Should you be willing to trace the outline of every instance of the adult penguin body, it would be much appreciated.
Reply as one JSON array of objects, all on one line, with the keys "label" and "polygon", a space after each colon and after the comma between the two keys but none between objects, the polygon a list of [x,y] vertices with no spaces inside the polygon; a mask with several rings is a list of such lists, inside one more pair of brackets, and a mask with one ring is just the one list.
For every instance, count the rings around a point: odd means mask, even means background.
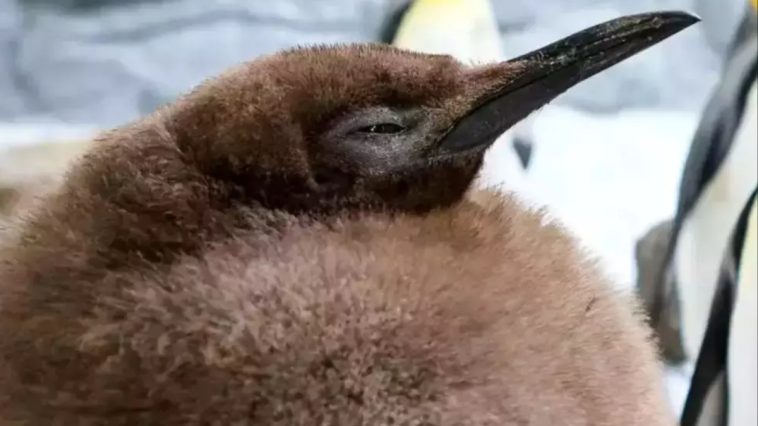
[{"label": "adult penguin body", "polygon": [[640,252],[641,247],[653,247],[647,242],[641,242],[637,254],[650,259],[659,258],[663,261],[654,267],[641,265],[655,274],[645,273],[640,288],[666,354],[671,362],[691,361],[697,363],[683,417],[683,425],[733,425],[756,424],[756,411],[754,401],[758,398],[755,354],[757,327],[755,304],[755,256],[742,254],[754,252],[755,231],[749,219],[758,180],[758,88],[756,69],[758,61],[758,36],[756,8],[752,6],[747,10],[731,46],[721,80],[704,112],[689,153],[682,176],[677,213],[670,226],[661,228],[645,237],[650,241],[655,237],[666,241],[648,254]]}]

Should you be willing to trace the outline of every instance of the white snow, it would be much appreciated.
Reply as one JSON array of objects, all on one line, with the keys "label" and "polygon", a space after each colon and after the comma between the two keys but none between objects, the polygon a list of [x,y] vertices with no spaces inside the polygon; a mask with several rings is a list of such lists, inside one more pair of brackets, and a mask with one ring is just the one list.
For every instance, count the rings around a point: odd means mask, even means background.
[{"label": "white snow", "polygon": [[550,107],[539,113],[534,124],[535,148],[532,167],[528,177],[539,198],[548,202],[558,216],[585,241],[589,248],[601,255],[610,275],[625,287],[630,286],[635,280],[633,249],[636,239],[653,225],[672,216],[675,210],[679,181],[684,161],[697,121],[696,114],[666,111],[628,111],[606,116],[592,115],[560,107]]}]

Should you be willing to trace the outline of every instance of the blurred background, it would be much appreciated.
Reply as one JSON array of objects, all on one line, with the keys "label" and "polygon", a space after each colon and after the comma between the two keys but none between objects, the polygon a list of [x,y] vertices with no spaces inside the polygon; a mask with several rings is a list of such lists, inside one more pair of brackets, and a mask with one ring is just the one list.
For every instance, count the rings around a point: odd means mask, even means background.
[{"label": "blurred background", "polygon": [[[390,41],[407,1],[391,0],[0,0],[0,219],[52,184],[98,131],[136,119],[231,65],[296,45],[365,41]],[[678,9],[698,14],[703,22],[574,88],[532,118],[524,135],[533,149],[528,168],[529,196],[545,204],[599,255],[609,275],[623,288],[632,289],[636,279],[635,241],[653,225],[672,216],[676,208],[678,186],[687,152],[707,101],[718,82],[730,45],[747,6],[744,0],[495,0],[491,1],[500,57],[514,57],[599,22],[627,14],[658,10]],[[679,409],[687,389],[686,373],[672,369],[669,377],[673,404]],[[488,164],[490,176],[507,176],[509,164],[493,154]]]}]

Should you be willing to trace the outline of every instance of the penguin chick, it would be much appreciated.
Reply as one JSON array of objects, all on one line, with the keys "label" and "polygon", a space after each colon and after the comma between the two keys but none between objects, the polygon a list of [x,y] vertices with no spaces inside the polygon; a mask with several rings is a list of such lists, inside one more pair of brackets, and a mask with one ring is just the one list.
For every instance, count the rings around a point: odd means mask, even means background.
[{"label": "penguin chick", "polygon": [[508,201],[480,206],[462,200],[490,144],[509,127],[574,84],[695,23],[694,18],[677,12],[628,17],[591,28],[515,61],[468,69],[449,57],[411,53],[384,46],[351,46],[296,49],[253,61],[207,83],[184,98],[149,117],[103,136],[67,176],[61,188],[30,216],[13,242],[0,251],[0,425],[101,424],[431,425],[574,424],[667,424],[653,354],[637,321],[608,290],[599,274],[562,232]]}]

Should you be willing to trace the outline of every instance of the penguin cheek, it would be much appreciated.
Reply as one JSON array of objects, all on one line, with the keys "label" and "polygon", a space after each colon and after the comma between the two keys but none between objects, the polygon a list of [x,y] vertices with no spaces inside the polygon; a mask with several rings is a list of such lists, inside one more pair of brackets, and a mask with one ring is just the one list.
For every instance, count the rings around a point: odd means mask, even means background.
[{"label": "penguin cheek", "polygon": [[439,200],[440,206],[446,206],[452,204],[461,200],[473,181],[482,165],[483,160],[482,156],[477,153],[455,157],[447,161],[435,163],[430,169],[428,173],[427,192],[432,199]]},{"label": "penguin cheek", "polygon": [[313,172],[313,180],[316,186],[317,190],[323,194],[338,194],[347,192],[356,184],[356,176],[352,174],[333,167],[321,167]]},{"label": "penguin cheek", "polygon": [[413,211],[422,213],[436,208],[445,207],[460,201],[473,180],[477,169],[477,161],[474,157],[463,161],[439,162],[435,164],[424,164],[390,174],[365,180],[365,185],[361,185],[372,198],[377,199],[380,204],[405,211]]}]

